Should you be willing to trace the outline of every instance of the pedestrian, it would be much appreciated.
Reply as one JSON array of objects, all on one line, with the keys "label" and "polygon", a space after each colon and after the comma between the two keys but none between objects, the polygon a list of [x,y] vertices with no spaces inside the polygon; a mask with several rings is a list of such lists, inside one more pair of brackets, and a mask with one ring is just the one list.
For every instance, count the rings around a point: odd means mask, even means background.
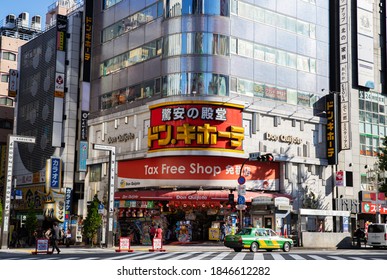
[{"label": "pedestrian", "polygon": [[226,233],[226,227],[224,223],[222,223],[220,229],[220,241],[224,241],[224,240]]},{"label": "pedestrian", "polygon": [[357,247],[361,248],[361,244],[362,238],[363,240],[365,236],[365,232],[359,227],[361,226],[358,226],[356,231],[355,231],[354,235],[356,238],[356,243]]},{"label": "pedestrian", "polygon": [[163,236],[162,235],[163,231],[160,225],[159,224],[156,230],[155,236],[154,238],[158,239],[162,239]]},{"label": "pedestrian", "polygon": [[152,242],[156,232],[156,229],[153,223],[152,224],[149,230],[149,233],[151,241]]},{"label": "pedestrian", "polygon": [[60,238],[60,229],[57,224],[58,223],[54,223],[53,225],[51,237],[52,244],[53,248],[52,247],[52,252],[53,254],[56,249],[58,255],[60,252],[60,250],[58,246],[58,241]]},{"label": "pedestrian", "polygon": [[66,232],[66,237],[65,235],[66,241],[66,246],[67,248],[70,247],[70,241],[72,236],[71,234],[71,230],[68,228]]}]

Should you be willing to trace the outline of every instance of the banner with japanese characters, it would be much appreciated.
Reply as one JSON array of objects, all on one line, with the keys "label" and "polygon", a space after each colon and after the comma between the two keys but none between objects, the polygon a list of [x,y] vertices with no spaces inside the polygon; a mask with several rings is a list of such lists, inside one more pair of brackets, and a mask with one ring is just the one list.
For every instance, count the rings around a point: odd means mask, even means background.
[{"label": "banner with japanese characters", "polygon": [[184,150],[194,150],[199,151],[208,150],[226,152],[228,151],[233,152],[237,151],[242,153],[242,142],[244,139],[244,129],[242,123],[242,114],[243,106],[234,104],[200,101],[183,101],[157,104],[150,107],[151,118],[148,133],[148,153],[159,151]]}]

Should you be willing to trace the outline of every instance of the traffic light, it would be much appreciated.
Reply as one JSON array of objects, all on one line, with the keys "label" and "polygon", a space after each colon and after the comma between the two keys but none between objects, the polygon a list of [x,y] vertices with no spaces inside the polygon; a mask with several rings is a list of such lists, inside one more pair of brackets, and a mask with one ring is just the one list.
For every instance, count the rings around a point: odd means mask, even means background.
[{"label": "traffic light", "polygon": [[270,162],[274,161],[274,156],[270,153],[268,154],[267,154],[259,156],[257,160],[263,162]]}]

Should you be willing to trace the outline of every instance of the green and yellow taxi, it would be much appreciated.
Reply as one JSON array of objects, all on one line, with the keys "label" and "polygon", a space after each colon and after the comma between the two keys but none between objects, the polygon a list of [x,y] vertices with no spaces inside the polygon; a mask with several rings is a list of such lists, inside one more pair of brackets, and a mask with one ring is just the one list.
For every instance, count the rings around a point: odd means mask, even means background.
[{"label": "green and yellow taxi", "polygon": [[224,244],[226,247],[234,249],[235,252],[239,252],[243,249],[248,249],[252,252],[256,252],[260,249],[271,251],[277,249],[281,249],[285,252],[289,252],[293,244],[293,240],[279,235],[271,229],[267,228],[260,228],[248,227],[246,228],[242,228],[240,231],[233,235],[226,235],[224,240]]}]

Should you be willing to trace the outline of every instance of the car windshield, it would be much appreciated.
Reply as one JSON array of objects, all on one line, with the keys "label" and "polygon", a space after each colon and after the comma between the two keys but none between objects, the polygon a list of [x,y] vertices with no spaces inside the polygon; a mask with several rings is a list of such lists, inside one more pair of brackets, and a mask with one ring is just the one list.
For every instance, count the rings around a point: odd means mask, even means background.
[{"label": "car windshield", "polygon": [[250,235],[252,230],[253,229],[248,228],[244,228],[242,229],[236,233],[238,234],[236,235]]},{"label": "car windshield", "polygon": [[373,226],[372,224],[368,226],[368,232],[371,233],[383,233],[384,231],[384,225],[378,225],[374,224]]}]

